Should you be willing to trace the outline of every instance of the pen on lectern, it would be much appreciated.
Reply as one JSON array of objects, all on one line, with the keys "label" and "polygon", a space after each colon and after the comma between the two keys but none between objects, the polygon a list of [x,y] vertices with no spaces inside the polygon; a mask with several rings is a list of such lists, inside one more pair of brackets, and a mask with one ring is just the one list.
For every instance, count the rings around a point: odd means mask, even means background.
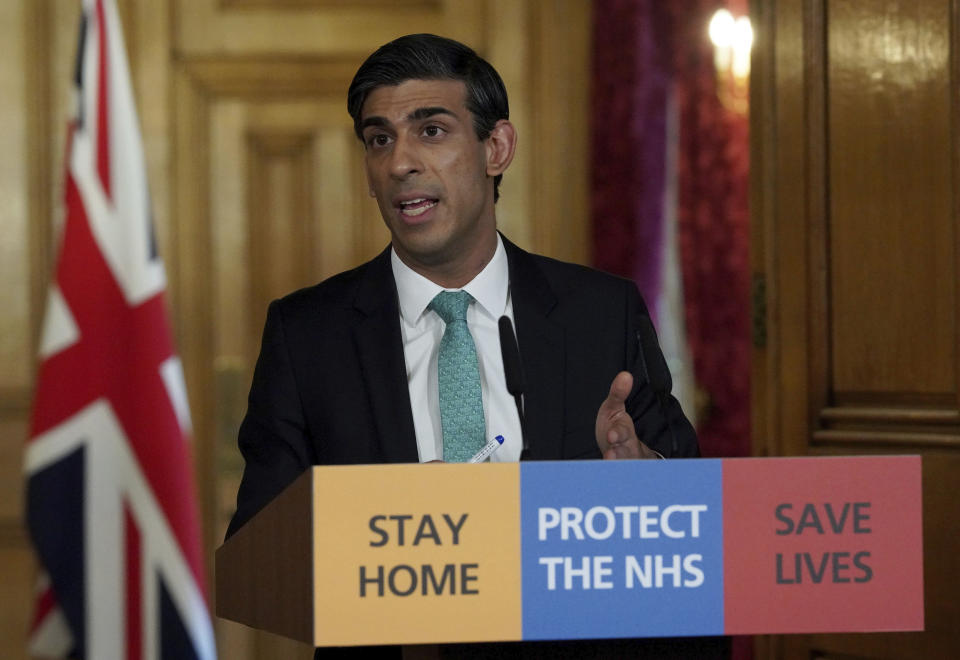
[{"label": "pen on lectern", "polygon": [[504,440],[503,435],[499,435],[492,439],[476,454],[467,463],[480,463],[486,459],[503,444]]}]

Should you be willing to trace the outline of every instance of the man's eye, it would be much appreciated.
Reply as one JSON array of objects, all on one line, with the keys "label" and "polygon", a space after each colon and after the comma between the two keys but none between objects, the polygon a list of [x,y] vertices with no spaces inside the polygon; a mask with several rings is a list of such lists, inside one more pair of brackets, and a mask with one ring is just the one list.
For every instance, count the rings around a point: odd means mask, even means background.
[{"label": "man's eye", "polygon": [[428,137],[438,137],[442,136],[445,132],[443,128],[433,125],[429,125],[431,126],[426,126],[423,130],[423,134]]},{"label": "man's eye", "polygon": [[367,144],[372,147],[381,147],[385,146],[389,144],[390,140],[389,136],[384,134],[373,134],[368,140]]}]

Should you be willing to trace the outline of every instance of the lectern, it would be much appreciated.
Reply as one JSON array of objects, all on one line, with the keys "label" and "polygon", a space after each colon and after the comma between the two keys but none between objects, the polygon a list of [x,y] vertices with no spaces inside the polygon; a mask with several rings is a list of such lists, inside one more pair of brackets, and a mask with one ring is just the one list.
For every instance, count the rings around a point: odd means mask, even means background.
[{"label": "lectern", "polygon": [[225,543],[216,555],[217,615],[318,646],[789,633],[923,630],[921,458],[885,456],[653,461],[603,461],[314,467],[305,473]]}]

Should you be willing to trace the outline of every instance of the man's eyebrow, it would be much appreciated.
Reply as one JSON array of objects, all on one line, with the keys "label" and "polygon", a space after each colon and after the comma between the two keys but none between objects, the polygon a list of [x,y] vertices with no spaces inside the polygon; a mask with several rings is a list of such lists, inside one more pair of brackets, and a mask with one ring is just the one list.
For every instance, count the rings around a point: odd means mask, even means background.
[{"label": "man's eyebrow", "polygon": [[[406,121],[420,121],[438,115],[448,115],[457,119],[457,115],[452,111],[446,108],[439,106],[418,108],[406,116]],[[370,116],[362,120],[360,124],[361,133],[367,128],[372,126],[377,127],[388,127],[392,124],[384,117],[380,116]]]},{"label": "man's eyebrow", "polygon": [[418,108],[407,116],[408,121],[416,121],[421,120],[440,114],[444,114],[455,118],[458,116],[453,112],[443,107],[436,106],[438,107],[430,107]]},{"label": "man's eyebrow", "polygon": [[389,125],[389,123],[384,117],[378,116],[372,116],[363,119],[360,124],[360,128],[361,132],[368,127],[373,126],[381,127],[385,127]]}]

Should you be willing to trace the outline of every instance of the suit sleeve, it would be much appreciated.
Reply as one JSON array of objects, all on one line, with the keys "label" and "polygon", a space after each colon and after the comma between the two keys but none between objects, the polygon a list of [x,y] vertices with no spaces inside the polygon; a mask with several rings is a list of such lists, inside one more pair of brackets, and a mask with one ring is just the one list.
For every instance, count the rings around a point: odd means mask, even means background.
[{"label": "suit sleeve", "polygon": [[316,461],[307,430],[301,401],[285,338],[282,308],[277,300],[269,306],[262,340],[261,351],[256,365],[248,401],[248,409],[239,431],[238,441],[239,449],[246,462],[237,497],[237,509],[228,527],[227,538],[231,535]]},{"label": "suit sleeve", "polygon": [[626,403],[627,410],[631,415],[639,440],[666,458],[699,457],[700,453],[696,432],[683,412],[679,403],[671,393],[672,380],[647,309],[635,285],[630,283],[628,297],[628,317],[630,325],[627,335],[627,353],[634,379],[634,388]]}]

